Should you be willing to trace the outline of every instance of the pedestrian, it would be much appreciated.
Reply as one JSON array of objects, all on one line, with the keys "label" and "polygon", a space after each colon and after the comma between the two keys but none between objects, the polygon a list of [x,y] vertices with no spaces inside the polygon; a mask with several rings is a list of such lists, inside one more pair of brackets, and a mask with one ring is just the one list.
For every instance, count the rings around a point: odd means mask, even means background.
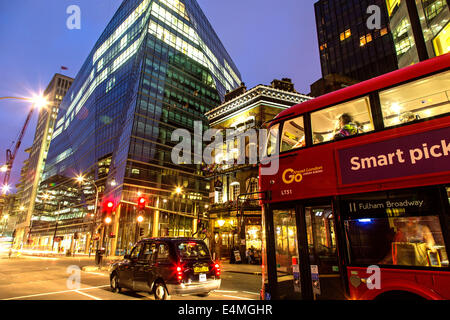
[{"label": "pedestrian", "polygon": [[245,252],[246,260],[248,264],[251,264],[250,251],[250,250],[248,247]]}]

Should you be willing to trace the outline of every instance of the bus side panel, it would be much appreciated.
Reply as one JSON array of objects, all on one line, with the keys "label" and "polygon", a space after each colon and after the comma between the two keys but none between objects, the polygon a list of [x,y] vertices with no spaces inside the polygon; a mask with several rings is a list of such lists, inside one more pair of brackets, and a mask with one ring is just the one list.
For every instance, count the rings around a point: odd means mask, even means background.
[{"label": "bus side panel", "polygon": [[368,272],[367,268],[353,267],[347,267],[349,283],[350,298],[353,300],[372,300],[391,291],[402,291],[417,295],[429,300],[450,300],[450,274],[447,272],[416,270],[406,270],[381,268],[379,287],[378,289],[375,279],[372,283],[376,286],[371,288],[367,283],[367,279],[372,276],[374,280],[374,272]]},{"label": "bus side panel", "polygon": [[287,156],[283,156],[279,162],[279,169],[276,175],[260,175],[261,185],[269,189],[261,191],[272,191],[272,202],[287,201],[291,201],[308,198],[314,198],[336,194],[337,180],[333,149],[325,145],[309,149],[307,153],[300,151]]}]

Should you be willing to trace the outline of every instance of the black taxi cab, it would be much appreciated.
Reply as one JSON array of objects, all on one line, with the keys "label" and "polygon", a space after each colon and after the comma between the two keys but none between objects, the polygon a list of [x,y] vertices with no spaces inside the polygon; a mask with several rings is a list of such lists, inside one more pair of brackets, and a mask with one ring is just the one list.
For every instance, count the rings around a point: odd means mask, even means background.
[{"label": "black taxi cab", "polygon": [[207,296],[211,291],[219,289],[221,284],[220,273],[220,265],[214,262],[204,241],[193,238],[148,238],[140,241],[134,246],[129,255],[125,255],[124,259],[111,265],[110,274],[110,284],[113,292],[120,292],[124,288],[135,291],[142,291],[153,293],[156,300],[164,300],[173,295],[195,294],[201,296]]}]

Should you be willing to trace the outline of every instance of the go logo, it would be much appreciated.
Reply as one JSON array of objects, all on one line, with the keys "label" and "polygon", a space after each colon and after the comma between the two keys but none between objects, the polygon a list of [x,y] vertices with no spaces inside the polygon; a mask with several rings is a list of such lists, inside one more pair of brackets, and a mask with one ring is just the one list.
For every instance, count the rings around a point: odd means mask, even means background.
[{"label": "go logo", "polygon": [[283,172],[282,177],[282,179],[285,184],[290,184],[294,182],[296,182],[298,183],[302,181],[303,177],[303,175],[299,172],[301,171],[295,171],[292,169],[287,169]]}]

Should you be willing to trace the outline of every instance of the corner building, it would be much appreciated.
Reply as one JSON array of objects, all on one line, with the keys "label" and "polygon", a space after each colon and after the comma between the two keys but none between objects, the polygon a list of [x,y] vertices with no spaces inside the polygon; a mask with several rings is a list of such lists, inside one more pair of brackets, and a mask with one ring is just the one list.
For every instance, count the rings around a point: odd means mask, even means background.
[{"label": "corner building", "polygon": [[[121,254],[142,236],[189,236],[195,233],[197,218],[203,216],[204,207],[208,200],[209,189],[200,165],[175,165],[171,159],[172,148],[179,142],[171,142],[171,132],[181,127],[194,133],[194,120],[203,122],[202,131],[207,130],[208,123],[205,113],[221,103],[226,92],[236,88],[241,82],[239,72],[195,0],[124,0],[86,60],[61,105],[44,173],[43,186],[53,185],[54,189],[80,174],[94,182],[99,191],[99,206],[96,226],[105,226],[100,233],[109,254]],[[111,224],[105,225],[102,218],[102,205],[107,201],[113,201],[114,207]],[[144,196],[147,200],[145,212],[138,212],[136,208],[138,196]],[[95,201],[95,191],[83,196],[91,209]],[[45,184],[53,178],[58,177],[59,183]],[[137,219],[138,214],[143,216],[144,220],[138,224]],[[86,231],[92,223],[86,218]],[[69,208],[76,204],[66,204]]]}]

